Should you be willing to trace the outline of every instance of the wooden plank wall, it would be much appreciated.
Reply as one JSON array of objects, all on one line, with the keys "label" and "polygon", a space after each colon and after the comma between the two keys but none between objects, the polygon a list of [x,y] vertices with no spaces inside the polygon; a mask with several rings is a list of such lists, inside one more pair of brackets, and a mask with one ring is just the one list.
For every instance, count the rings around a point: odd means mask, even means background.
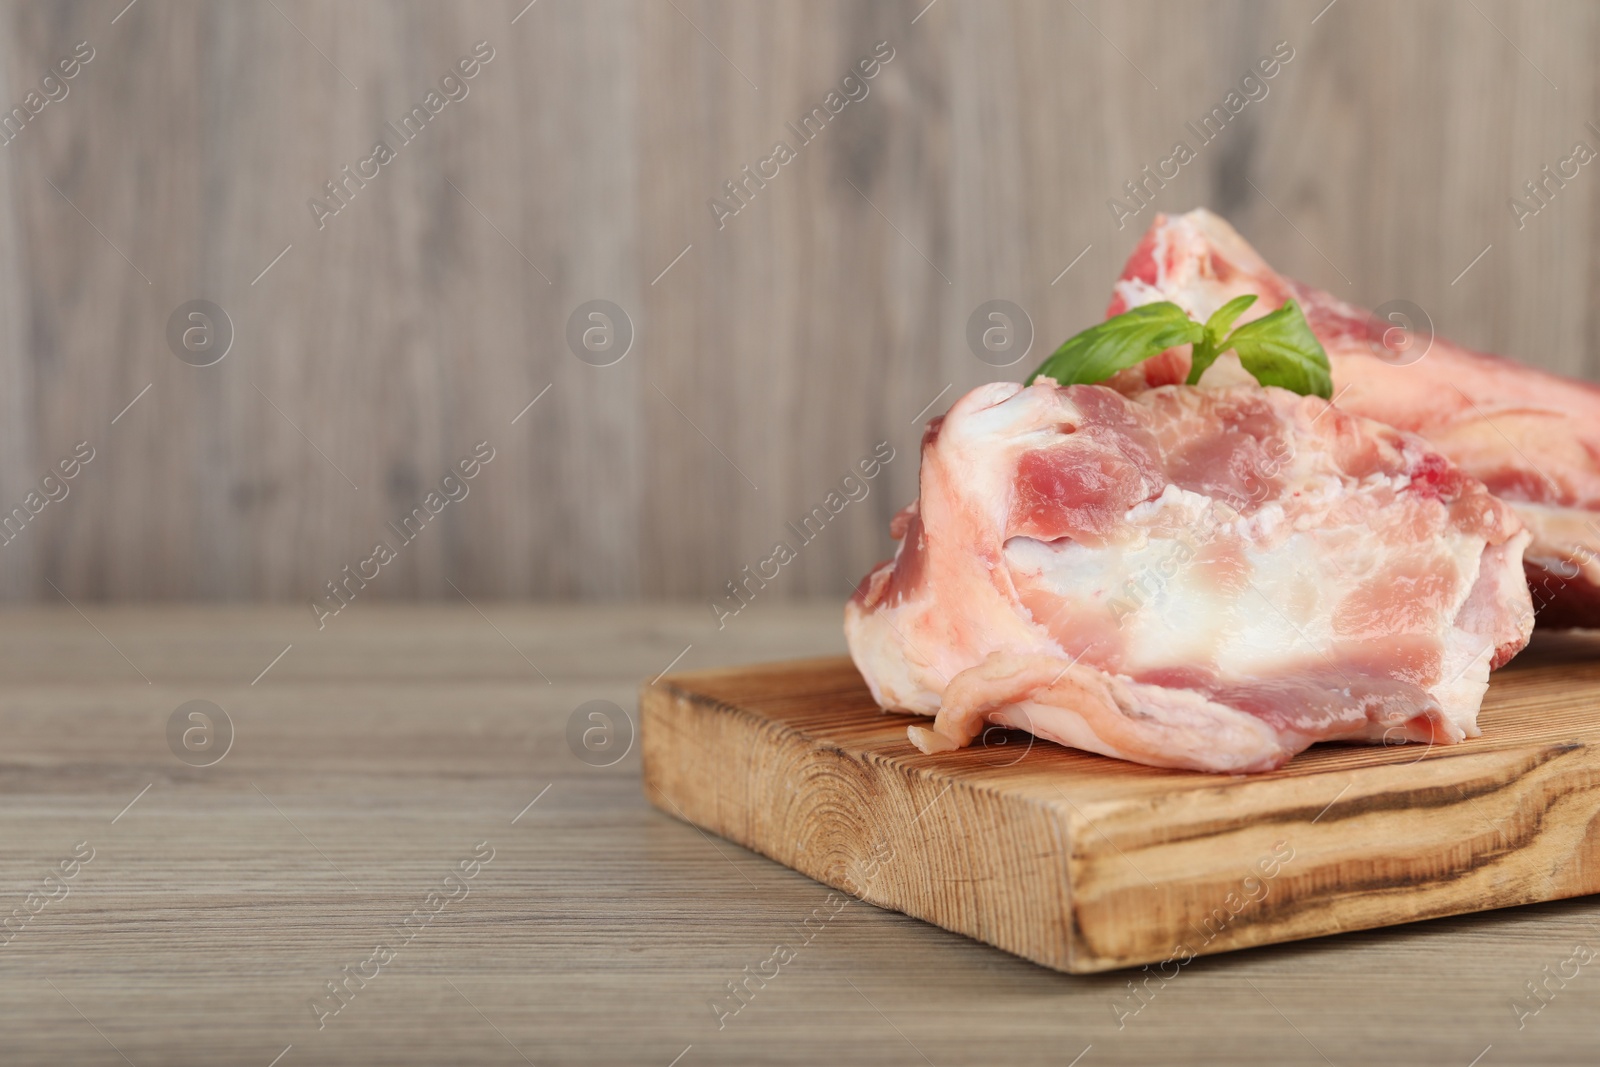
[{"label": "wooden plank wall", "polygon": [[[1214,207],[1286,270],[1368,305],[1405,297],[1426,308],[1440,332],[1570,373],[1595,377],[1598,167],[1586,167],[1519,229],[1507,200],[1582,140],[1600,149],[1595,64],[1600,7],[1574,2],[1117,2],[610,0],[399,2],[37,0],[0,5],[0,85],[8,111],[82,40],[95,55],[0,153],[0,511],[22,504],[43,474],[87,441],[96,458],[0,552],[0,597],[98,599],[306,600],[385,538],[398,553],[361,596],[505,598],[707,598],[786,539],[800,550],[763,596],[839,595],[888,549],[887,518],[914,493],[918,410],[999,374],[968,351],[965,325],[980,302],[1007,298],[1027,310],[1037,335],[1032,360],[1102,311],[1110,282],[1153,208],[1120,230],[1106,204],[1282,40],[1294,58],[1157,197],[1156,208]],[[494,59],[320,229],[308,204],[482,40]],[[894,52],[874,80],[721,229],[706,201],[759,160],[881,40]],[[201,297],[224,307],[235,329],[228,356],[210,368],[180,363],[165,340],[172,310]],[[594,298],[620,305],[633,323],[633,347],[612,367],[582,363],[566,344],[568,316]],[[882,440],[897,458],[809,545],[788,530]],[[388,533],[481,440],[495,457],[411,544]]]}]

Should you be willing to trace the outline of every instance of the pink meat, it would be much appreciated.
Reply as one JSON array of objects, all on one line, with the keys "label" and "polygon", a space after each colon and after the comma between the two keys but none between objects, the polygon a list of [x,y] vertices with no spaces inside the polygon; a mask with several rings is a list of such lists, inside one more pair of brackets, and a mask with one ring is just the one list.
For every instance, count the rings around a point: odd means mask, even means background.
[{"label": "pink meat", "polygon": [[[1108,315],[1152,301],[1171,300],[1201,320],[1234,296],[1252,292],[1261,298],[1239,320],[1250,321],[1295,298],[1329,354],[1336,403],[1347,410],[1417,434],[1516,508],[1533,537],[1524,561],[1542,626],[1600,626],[1600,388],[1405,330],[1403,322],[1385,320],[1277,273],[1225,221],[1205,210],[1178,216],[1159,215],[1128,261],[1114,291]],[[1189,368],[1188,348],[1183,346],[1120,375],[1110,384],[1123,391],[1184,381]],[[1238,381],[1238,361],[1225,358],[1202,378],[1203,385]]]},{"label": "pink meat", "polygon": [[865,577],[846,609],[846,632],[853,657],[881,706],[936,717],[930,727],[911,726],[911,740],[926,753],[968,745],[990,722],[1019,727],[1062,744],[1156,766],[1231,772],[1269,770],[1321,740],[1455,742],[1477,734],[1476,716],[1490,671],[1525,645],[1533,620],[1521,566],[1528,535],[1513,511],[1416,437],[1279,389],[1159,387],[1127,397],[1102,386],[1059,387],[1046,378],[1029,387],[995,382],[964,395],[923,437],[920,495],[891,525],[899,552]]}]

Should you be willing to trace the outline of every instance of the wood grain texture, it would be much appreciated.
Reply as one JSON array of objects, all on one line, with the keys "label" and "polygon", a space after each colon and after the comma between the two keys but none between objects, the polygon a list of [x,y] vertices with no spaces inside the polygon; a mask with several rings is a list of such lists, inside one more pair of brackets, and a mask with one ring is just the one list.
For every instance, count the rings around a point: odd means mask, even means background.
[{"label": "wood grain texture", "polygon": [[[67,607],[0,612],[0,915],[9,915],[82,840],[97,850],[65,899],[50,904],[0,950],[0,1063],[83,1065],[152,1064],[264,1067],[292,1044],[276,1067],[329,1064],[672,1064],[907,1065],[1009,1064],[1060,1067],[1093,1045],[1077,1066],[1224,1063],[1263,1067],[1383,1064],[1464,1067],[1492,1044],[1480,1065],[1588,1063],[1600,985],[1588,966],[1520,1029],[1510,1003],[1585,944],[1600,950],[1593,897],[1253,949],[1195,960],[1173,982],[1149,981],[1146,1006],[1119,1028],[1115,1007],[1137,1003],[1127,974],[1063,975],[895,912],[851,902],[836,913],[816,881],[653,809],[642,794],[639,745],[611,768],[585,765],[567,744],[568,719],[588,700],[612,700],[631,716],[636,688],[669,666],[691,670],[843,651],[838,602],[799,608],[761,602],[719,632],[699,605],[638,608],[402,608],[360,603],[319,634],[297,609]],[[478,841],[497,849],[465,899],[449,906],[321,1031],[307,1005],[344,966],[357,964]],[[169,715],[192,698],[221,704],[237,727],[233,750],[212,768],[185,767],[166,747]],[[783,942],[799,955],[721,1029],[711,1004]],[[1121,845],[1138,841],[1131,828],[1096,812]],[[1462,848],[1481,848],[1490,832],[1472,830]],[[821,908],[821,933],[796,933]]]},{"label": "wood grain texture", "polygon": [[[1600,13],[1583,2],[1380,3],[1094,2],[615,0],[517,0],[188,3],[0,2],[0,90],[9,109],[79,40],[97,56],[0,157],[0,509],[18,505],[42,473],[84,439],[101,451],[81,481],[0,552],[0,597],[89,599],[307,599],[359,558],[479,439],[500,450],[486,476],[364,594],[373,599],[468,597],[714,598],[882,439],[902,458],[774,583],[769,596],[839,595],[886,551],[886,519],[915,493],[915,415],[999,374],[968,351],[965,324],[980,301],[1008,298],[1030,313],[1037,355],[1102,312],[1111,278],[1155,208],[1216,207],[1282,269],[1369,306],[1404,297],[1424,307],[1441,333],[1578,375],[1597,375],[1595,216],[1600,184],[1587,167],[1519,230],[1506,202],[1583,138],[1600,102],[1593,63]],[[480,39],[497,51],[471,88],[319,231],[306,205]],[[1132,223],[1119,229],[1105,205],[1281,39],[1296,58]],[[882,40],[895,56],[854,102],[720,230],[707,205]],[[163,337],[169,313],[198,296],[221,303],[236,327],[233,351],[212,369],[180,364]],[[587,366],[566,348],[568,315],[596,297],[623,306],[637,331],[632,352],[614,367]]]},{"label": "wood grain texture", "polygon": [[1547,641],[1543,661],[1519,662],[1496,677],[1480,717],[1485,737],[1459,746],[1318,746],[1275,773],[1233,777],[1145,768],[1000,731],[976,750],[924,756],[905,737],[913,716],[881,714],[848,657],[674,675],[645,687],[641,699],[645,790],[657,806],[874,904],[894,908],[1065,972],[1086,973],[1153,963],[1175,972],[1197,956],[1270,943],[1600,892],[1600,676],[1596,640]]}]

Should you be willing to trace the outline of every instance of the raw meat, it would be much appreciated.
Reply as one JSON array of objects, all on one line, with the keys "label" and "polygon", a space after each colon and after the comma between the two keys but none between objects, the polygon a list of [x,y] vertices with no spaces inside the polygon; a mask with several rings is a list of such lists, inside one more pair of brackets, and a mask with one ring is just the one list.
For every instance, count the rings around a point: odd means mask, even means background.
[{"label": "raw meat", "polygon": [[1334,739],[1453,742],[1478,734],[1476,715],[1490,672],[1526,644],[1533,618],[1520,560],[1529,536],[1512,510],[1415,437],[1280,389],[1160,387],[1126,397],[1104,386],[1060,387],[1045,378],[1032,385],[989,383],[964,396],[923,436],[920,496],[890,526],[899,552],[864,578],[846,609],[846,633],[855,661],[882,707],[937,717],[931,727],[910,726],[910,738],[924,753],[966,746],[991,722],[1016,727],[1070,746],[1157,766],[1231,772],[1273,769],[1314,742]]},{"label": "raw meat", "polygon": [[[1600,626],[1600,388],[1458,346],[1442,338],[1407,332],[1402,321],[1383,319],[1278,274],[1223,219],[1198,209],[1181,216],[1158,216],[1131,256],[1115,289],[1108,316],[1151,301],[1170,300],[1201,320],[1234,296],[1253,292],[1261,297],[1239,320],[1249,321],[1295,298],[1331,358],[1335,403],[1347,410],[1417,434],[1516,509],[1533,536],[1525,562],[1541,626]],[[1172,350],[1119,375],[1110,385],[1125,390],[1184,381],[1188,371],[1187,347]],[[1202,378],[1202,385],[1234,383],[1242,373],[1236,360],[1225,356]]]}]

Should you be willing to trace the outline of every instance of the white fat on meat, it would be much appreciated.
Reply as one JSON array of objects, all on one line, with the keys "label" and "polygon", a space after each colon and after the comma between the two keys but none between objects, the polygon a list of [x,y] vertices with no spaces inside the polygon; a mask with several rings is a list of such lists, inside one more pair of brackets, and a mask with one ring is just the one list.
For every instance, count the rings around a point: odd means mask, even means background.
[{"label": "white fat on meat", "polygon": [[910,726],[910,739],[926,753],[968,746],[990,723],[1016,727],[1072,747],[1156,766],[1230,772],[1270,770],[1318,740],[1455,742],[1478,734],[1476,717],[1491,671],[1525,645],[1534,618],[1521,564],[1528,535],[1514,512],[1416,437],[1351,415],[1320,400],[1253,385],[1227,388],[1158,387],[1128,397],[1101,386],[1060,387],[1043,378],[1029,387],[997,382],[968,393],[924,434],[919,498],[892,523],[900,550],[865,578],[846,609],[846,631],[852,655],[881,707],[935,717],[931,726]]},{"label": "white fat on meat", "polygon": [[[1541,626],[1600,626],[1600,387],[1459,346],[1434,333],[1425,313],[1415,307],[1381,308],[1382,317],[1276,272],[1227,222],[1206,210],[1157,216],[1129,259],[1114,289],[1108,316],[1154,301],[1172,301],[1201,321],[1230,300],[1248,293],[1259,298],[1238,320],[1241,325],[1296,299],[1330,359],[1336,403],[1348,411],[1415,433],[1517,510],[1532,537],[1524,562]],[[1185,381],[1189,368],[1189,346],[1181,346],[1118,374],[1109,384],[1124,392]],[[1225,354],[1201,377],[1201,386],[1231,386],[1252,381],[1233,354]]]}]

